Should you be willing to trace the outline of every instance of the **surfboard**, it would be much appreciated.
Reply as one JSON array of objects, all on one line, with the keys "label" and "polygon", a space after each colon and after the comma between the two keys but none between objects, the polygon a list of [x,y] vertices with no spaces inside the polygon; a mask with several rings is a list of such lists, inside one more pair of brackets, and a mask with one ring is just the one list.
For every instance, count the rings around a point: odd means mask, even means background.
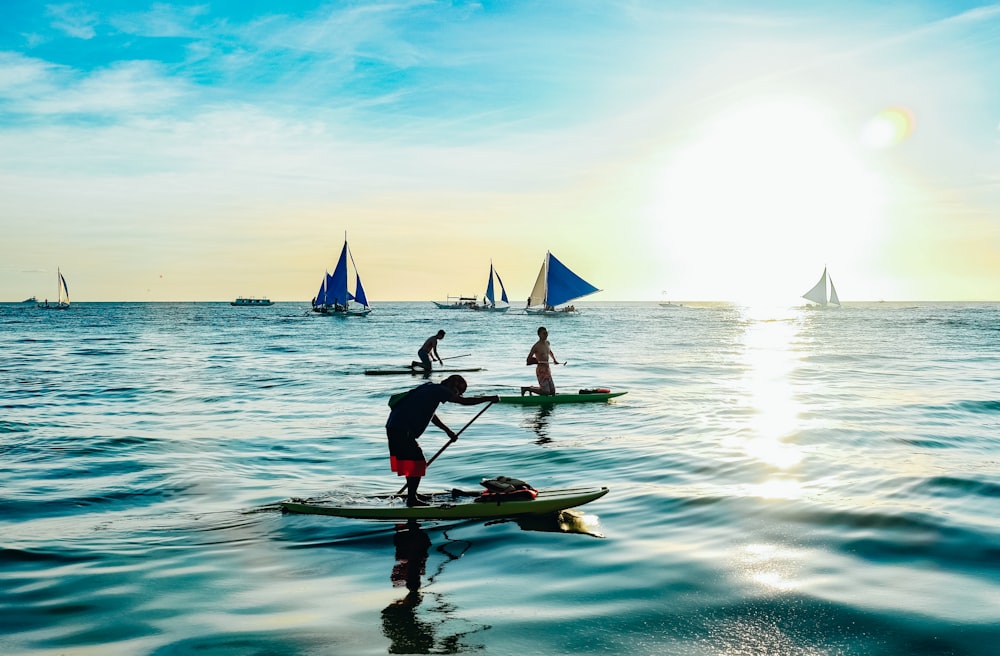
[{"label": "surfboard", "polygon": [[499,397],[500,403],[505,404],[536,405],[593,402],[607,401],[612,398],[619,397],[628,392],[607,392],[605,393],[589,393],[545,395],[503,396]]},{"label": "surfboard", "polygon": [[464,495],[456,497],[451,493],[431,494],[431,506],[406,507],[405,498],[393,495],[373,498],[368,501],[340,505],[333,503],[315,502],[295,499],[281,502],[282,509],[288,513],[324,515],[358,519],[404,520],[408,519],[435,520],[502,518],[553,513],[586,504],[608,493],[609,487],[539,490],[534,500],[519,500],[479,502]]},{"label": "surfboard", "polygon": [[367,375],[400,375],[404,374],[421,375],[429,373],[432,374],[447,374],[465,372],[475,372],[482,371],[483,367],[455,368],[441,368],[433,369],[429,372],[417,367],[412,368],[406,367],[404,368],[378,369],[368,369],[363,372]]}]

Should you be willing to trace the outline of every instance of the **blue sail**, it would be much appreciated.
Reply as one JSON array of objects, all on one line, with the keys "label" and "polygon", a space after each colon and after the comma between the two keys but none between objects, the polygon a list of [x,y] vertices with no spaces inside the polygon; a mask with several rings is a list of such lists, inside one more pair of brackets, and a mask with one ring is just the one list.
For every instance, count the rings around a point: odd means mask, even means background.
[{"label": "blue sail", "polygon": [[554,307],[600,290],[574,273],[563,264],[553,255],[549,253],[549,258],[547,274],[546,305]]},{"label": "blue sail", "polygon": [[499,283],[501,288],[501,301],[505,303],[509,303],[505,288],[500,277],[497,272],[496,277]]},{"label": "blue sail", "polygon": [[347,252],[347,244],[346,240],[333,274],[328,277],[327,282],[326,297],[324,303],[327,305],[347,305],[349,300],[348,287]]},{"label": "blue sail", "polygon": [[325,273],[319,289],[314,299],[313,304],[314,308],[316,306],[325,304],[327,282],[328,274]]},{"label": "blue sail", "polygon": [[354,300],[362,305],[367,308],[369,306],[362,284],[360,276],[358,274],[356,284],[356,290],[354,296]]},{"label": "blue sail", "polygon": [[496,304],[495,297],[494,275],[501,288],[501,302],[510,304],[509,303],[505,288],[499,275],[495,270],[491,261],[491,267],[486,292],[484,296],[491,306],[495,306]]},{"label": "blue sail", "polygon": [[488,301],[490,305],[495,305],[495,299],[494,284],[493,279],[494,271],[491,263],[491,268],[489,276],[487,288],[485,293],[485,297],[486,301]]}]

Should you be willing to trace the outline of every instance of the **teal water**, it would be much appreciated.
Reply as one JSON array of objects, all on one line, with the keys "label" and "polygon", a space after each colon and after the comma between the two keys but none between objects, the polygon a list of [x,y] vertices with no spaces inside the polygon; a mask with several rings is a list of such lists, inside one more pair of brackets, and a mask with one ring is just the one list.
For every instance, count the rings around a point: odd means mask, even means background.
[{"label": "teal water", "polygon": [[[553,369],[559,390],[601,386],[629,392],[611,403],[540,407],[492,406],[433,464],[423,489],[477,488],[481,478],[508,474],[542,487],[608,485],[612,492],[561,521],[430,522],[408,531],[391,523],[281,514],[276,503],[293,496],[356,496],[395,491],[401,483],[389,470],[383,431],[389,395],[421,381],[408,377],[364,376],[363,369],[409,363],[424,338],[444,327],[441,355],[486,371],[467,374],[470,394],[514,393],[534,375],[523,363],[540,321],[537,317],[437,310],[429,303],[378,304],[369,318],[339,319],[307,315],[303,303],[236,309],[227,304],[77,304],[63,313],[0,305],[0,654],[370,654],[403,653],[564,654],[989,654],[1000,637],[1000,304],[858,304],[827,312],[709,305],[667,308],[654,304],[581,303],[581,316],[545,319],[554,352],[569,364]],[[457,431],[482,407],[443,407],[440,414]],[[446,442],[445,435],[432,427],[421,441],[428,456]]]}]

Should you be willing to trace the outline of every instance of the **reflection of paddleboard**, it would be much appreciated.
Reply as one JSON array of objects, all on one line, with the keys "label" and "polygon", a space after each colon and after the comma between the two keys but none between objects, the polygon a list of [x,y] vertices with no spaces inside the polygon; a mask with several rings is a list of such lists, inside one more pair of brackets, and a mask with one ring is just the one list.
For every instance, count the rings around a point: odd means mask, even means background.
[{"label": "reflection of paddleboard", "polygon": [[598,402],[603,401],[626,394],[628,392],[600,392],[596,393],[561,394],[549,395],[499,396],[500,403],[507,404],[536,405],[590,402]]},{"label": "reflection of paddleboard", "polygon": [[441,368],[433,369],[429,372],[419,367],[407,368],[377,369],[369,369],[364,372],[367,375],[385,375],[408,374],[420,375],[428,373],[435,374],[447,374],[461,372],[476,372],[484,370],[480,367],[470,368]]},{"label": "reflection of paddleboard", "polygon": [[478,502],[468,498],[456,498],[450,493],[431,495],[431,505],[410,508],[405,505],[405,497],[375,498],[369,502],[340,505],[302,501],[281,501],[282,509],[288,512],[308,514],[327,515],[350,518],[399,520],[406,519],[474,519],[511,517],[552,513],[584,504],[608,494],[609,487],[550,490],[538,490],[536,499]]}]

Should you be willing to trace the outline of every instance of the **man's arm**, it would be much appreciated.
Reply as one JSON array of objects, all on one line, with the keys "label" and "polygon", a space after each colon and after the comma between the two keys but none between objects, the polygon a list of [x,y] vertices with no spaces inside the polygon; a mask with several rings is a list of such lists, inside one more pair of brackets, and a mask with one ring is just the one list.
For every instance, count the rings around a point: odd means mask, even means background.
[{"label": "man's arm", "polygon": [[432,416],[431,421],[433,424],[446,433],[451,441],[457,440],[457,435],[438,418],[436,414]]},{"label": "man's arm", "polygon": [[490,396],[472,397],[466,397],[454,395],[451,402],[463,405],[476,405],[489,402],[491,403],[495,403],[499,402],[499,396],[495,395]]}]

